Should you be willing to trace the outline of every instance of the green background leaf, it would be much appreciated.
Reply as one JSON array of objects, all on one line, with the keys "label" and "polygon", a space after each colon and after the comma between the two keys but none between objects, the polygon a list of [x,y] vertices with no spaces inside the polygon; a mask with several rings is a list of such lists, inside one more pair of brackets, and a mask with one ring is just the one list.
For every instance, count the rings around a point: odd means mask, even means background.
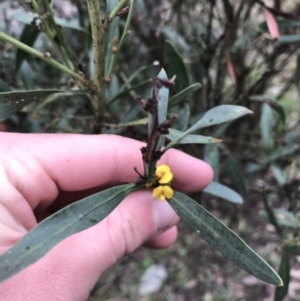
[{"label": "green background leaf", "polygon": [[283,301],[288,292],[288,290],[290,279],[290,266],[289,259],[290,261],[289,255],[285,252],[283,252],[280,263],[279,270],[278,272],[283,281],[284,285],[280,287],[277,287],[275,293],[274,301]]},{"label": "green background leaf", "polygon": [[206,162],[212,167],[213,171],[213,180],[217,182],[218,182],[219,177],[220,163],[220,154],[218,145],[214,144],[208,144],[205,146],[204,153],[204,161]]},{"label": "green background leaf", "polygon": [[211,109],[207,112],[206,112],[202,118],[189,129],[184,133],[190,133],[200,129],[203,128],[234,120],[248,114],[252,113],[250,110],[244,107],[235,105],[222,105]]},{"label": "green background leaf", "polygon": [[[29,46],[33,47],[34,44],[40,32],[36,26],[29,25],[25,25],[20,38],[20,41]],[[19,48],[17,48],[16,55],[16,71],[18,71],[24,59],[29,59],[27,58],[31,56],[26,52],[24,51]]]},{"label": "green background leaf", "polygon": [[84,94],[87,92],[78,90],[70,91],[54,90],[48,89],[50,90],[44,90],[22,91],[16,91],[0,93],[0,122],[8,118],[13,114],[20,110],[27,105],[32,102],[38,100],[55,93],[68,94]]},{"label": "green background leaf", "polygon": [[168,41],[166,41],[165,46],[165,52],[167,59],[169,63],[169,68],[170,72],[169,76],[171,77],[175,75],[176,77],[175,82],[175,86],[180,92],[189,86],[189,82],[188,73],[185,65],[182,58],[178,52],[172,44]]},{"label": "green background leaf", "polygon": [[203,188],[203,192],[208,193],[215,196],[231,202],[234,203],[238,204],[242,204],[243,202],[243,198],[236,192],[230,188],[224,185],[214,181],[212,181],[204,190]]},{"label": "green background leaf", "polygon": [[67,237],[73,234],[86,229],[94,225],[103,219],[131,192],[135,189],[135,184],[124,184],[126,185],[117,186],[92,195],[68,206],[52,215],[40,223],[30,231],[10,249],[0,256],[0,281],[3,281],[24,269],[41,258],[51,249],[57,244]]},{"label": "green background leaf", "polygon": [[182,102],[186,103],[186,99],[199,89],[201,88],[201,85],[198,83],[191,85],[178,93],[170,98],[169,101],[169,106],[170,108],[181,103]]},{"label": "green background leaf", "polygon": [[[216,138],[205,136],[199,135],[195,135],[191,134],[186,136],[177,143],[180,144],[202,144],[219,143],[222,141],[221,140]],[[175,140],[183,134],[184,133],[175,129],[169,129],[169,134],[165,136],[171,141]],[[169,146],[165,147],[168,148],[168,147]]]},{"label": "green background leaf", "polygon": [[206,242],[226,256],[240,267],[252,275],[268,283],[275,285],[282,285],[282,281],[276,272],[238,236],[205,209],[189,197],[179,192],[175,192],[173,197],[169,201],[170,204],[183,221],[201,236]]},{"label": "green background leaf", "polygon": [[267,103],[264,103],[262,107],[261,119],[260,124],[261,129],[261,133],[263,144],[266,149],[271,149],[273,146],[272,132],[273,124],[273,116],[271,108]]}]

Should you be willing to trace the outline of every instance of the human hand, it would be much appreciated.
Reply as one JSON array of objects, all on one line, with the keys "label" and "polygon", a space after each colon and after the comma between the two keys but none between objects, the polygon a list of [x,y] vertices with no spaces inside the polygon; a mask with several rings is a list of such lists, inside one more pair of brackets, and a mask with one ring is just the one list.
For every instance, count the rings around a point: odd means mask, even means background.
[{"label": "human hand", "polygon": [[[139,171],[143,171],[140,149],[143,144],[138,141],[118,136],[106,135],[93,136],[57,134],[20,134],[0,133],[0,254],[11,247],[43,218],[63,207],[90,194],[114,185],[137,180],[137,175],[133,169],[136,165]],[[151,192],[145,190],[132,193],[103,221],[88,229],[70,236],[56,246],[40,260],[13,277],[0,284],[0,300],[11,301],[29,300],[34,301],[60,300],[67,301],[86,300],[91,290],[103,272],[125,255],[132,252],[143,244],[156,248],[166,248],[176,240],[178,218],[168,203],[153,199]],[[208,164],[176,150],[172,149],[167,151],[159,162],[169,165],[174,175],[172,186],[178,190],[189,192],[198,191],[208,185],[212,178],[212,171]]]}]

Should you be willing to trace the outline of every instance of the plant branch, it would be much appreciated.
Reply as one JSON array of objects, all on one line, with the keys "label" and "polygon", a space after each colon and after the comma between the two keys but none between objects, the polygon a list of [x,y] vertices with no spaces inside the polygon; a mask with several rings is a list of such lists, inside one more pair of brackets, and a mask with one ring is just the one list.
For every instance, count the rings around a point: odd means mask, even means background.
[{"label": "plant branch", "polygon": [[[35,0],[31,0],[31,3],[35,11],[38,15],[40,20],[41,20],[44,30],[47,36],[53,45],[55,49],[60,56],[65,65],[69,68],[70,68],[70,66],[69,62],[64,53],[55,40],[54,37],[55,34],[51,28],[50,23],[49,25],[47,18],[49,17],[44,13],[42,13],[36,1]],[[51,9],[49,6],[49,13],[51,16]]]},{"label": "plant branch", "polygon": [[104,82],[104,52],[105,30],[106,26],[102,25],[102,21],[99,2],[98,0],[87,0],[89,16],[91,25],[92,33],[93,44],[94,66],[94,80],[97,87],[97,90],[93,98],[93,104],[95,111],[97,119],[97,123],[101,123],[100,122],[103,116],[104,110],[104,91],[105,87]]},{"label": "plant branch", "polygon": [[[111,12],[108,18],[111,19],[113,19],[118,13],[125,5],[128,0],[121,0],[118,4]],[[89,0],[88,1],[89,3]]]},{"label": "plant branch", "polygon": [[110,77],[114,67],[117,59],[117,55],[120,51],[122,47],[127,36],[129,35],[128,31],[129,25],[130,27],[130,22],[132,18],[134,5],[135,5],[136,0],[130,0],[130,6],[127,18],[122,35],[119,43],[117,48],[117,52],[113,54],[111,62],[106,75],[105,76],[109,78]]},{"label": "plant branch", "polygon": [[57,69],[83,84],[86,85],[86,82],[83,77],[67,67],[59,63],[55,60],[53,59],[49,53],[43,53],[34,49],[23,43],[0,31],[0,40],[3,40],[15,46],[32,55],[48,63]]},{"label": "plant branch", "polygon": [[49,11],[50,16],[48,17],[50,22],[50,26],[52,26],[55,31],[55,33],[57,36],[60,42],[68,57],[68,58],[72,63],[76,71],[78,71],[78,66],[76,58],[74,54],[68,44],[64,34],[63,33],[60,27],[56,24],[53,10],[48,1],[45,1],[46,6],[48,11]]}]

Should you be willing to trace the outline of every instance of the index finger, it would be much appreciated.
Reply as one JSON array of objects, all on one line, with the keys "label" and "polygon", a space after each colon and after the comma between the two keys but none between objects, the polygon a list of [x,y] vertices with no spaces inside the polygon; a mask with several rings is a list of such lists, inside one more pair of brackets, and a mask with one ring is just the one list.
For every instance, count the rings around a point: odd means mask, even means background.
[{"label": "index finger", "polygon": [[[22,164],[16,168],[11,168],[10,176],[16,187],[22,187],[22,194],[34,208],[43,200],[48,204],[56,198],[59,190],[68,191],[80,191],[103,185],[108,186],[115,184],[135,181],[138,177],[133,168],[136,166],[142,174],[143,167],[140,148],[146,144],[139,141],[114,135],[85,135],[63,134],[7,134],[5,141],[9,144],[9,155],[18,159]],[[212,180],[212,169],[204,162],[181,152],[177,150],[171,149],[166,152],[159,163],[169,164],[174,176],[173,187],[179,190],[191,192],[203,189]]]}]

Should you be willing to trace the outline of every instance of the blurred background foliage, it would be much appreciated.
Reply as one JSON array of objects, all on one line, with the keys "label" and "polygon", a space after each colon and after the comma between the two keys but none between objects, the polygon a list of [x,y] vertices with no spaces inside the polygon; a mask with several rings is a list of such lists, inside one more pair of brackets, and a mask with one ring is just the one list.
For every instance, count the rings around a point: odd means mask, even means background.
[{"label": "blurred background foliage", "polygon": [[[211,108],[222,104],[233,104],[245,106],[253,111],[252,115],[221,126],[206,129],[200,133],[222,139],[225,143],[203,146],[182,144],[181,149],[208,162],[214,168],[214,180],[232,188],[244,198],[244,205],[234,205],[203,193],[195,194],[195,198],[233,229],[280,271],[286,285],[278,290],[247,275],[210,248],[181,225],[180,238],[173,248],[156,252],[142,249],[126,258],[103,277],[91,294],[91,300],[300,300],[300,222],[299,207],[300,161],[299,157],[300,135],[300,2],[291,0],[249,1],[217,0],[204,1],[186,0],[157,1],[137,0],[127,2],[135,7],[114,19],[108,26],[105,44],[105,110],[101,120],[96,118],[91,100],[92,85],[82,88],[77,81],[43,61],[5,42],[0,39],[0,92],[48,89],[56,89],[59,93],[48,92],[34,101],[32,94],[21,94],[29,104],[2,122],[0,126],[2,131],[15,132],[95,133],[100,125],[101,132],[118,134],[145,141],[147,132],[147,115],[135,100],[139,94],[146,100],[151,92],[152,80],[163,67],[170,78],[176,74],[176,85],[170,91],[169,113],[178,114],[178,120],[173,128],[183,131]],[[43,53],[50,52],[52,57],[88,80],[94,73],[91,32],[86,0],[53,0],[55,26],[46,34],[29,1],[0,1],[0,30]],[[167,278],[158,292],[142,296],[138,293],[140,278],[144,271],[157,262],[167,268]],[[108,0],[100,3],[104,20],[120,1]],[[4,111],[5,99],[0,94],[0,108]],[[37,2],[47,12],[44,0]],[[58,34],[65,35],[66,48]]]}]

